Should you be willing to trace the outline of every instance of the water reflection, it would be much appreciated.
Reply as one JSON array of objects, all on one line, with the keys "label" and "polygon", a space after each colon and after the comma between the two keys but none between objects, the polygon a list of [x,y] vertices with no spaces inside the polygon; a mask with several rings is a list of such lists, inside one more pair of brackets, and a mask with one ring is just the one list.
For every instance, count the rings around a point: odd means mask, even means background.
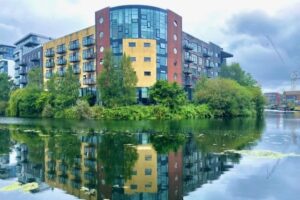
[{"label": "water reflection", "polygon": [[[172,122],[162,125],[158,125],[159,129],[153,129],[137,128],[136,130],[124,131],[128,128],[120,129],[120,131],[105,129],[100,130],[96,128],[91,129],[75,130],[56,129],[40,127],[25,130],[29,127],[12,127],[0,130],[1,142],[1,179],[17,176],[18,182],[23,184],[37,182],[40,186],[31,190],[36,192],[58,188],[80,199],[92,199],[133,200],[137,199],[154,200],[159,199],[180,200],[191,192],[205,184],[217,179],[238,163],[241,157],[239,154],[219,154],[225,150],[232,149],[250,149],[260,137],[263,129],[263,122],[255,120],[235,120],[233,121],[205,121],[182,126],[181,123]],[[12,167],[8,167],[10,151],[15,151],[17,163]],[[15,166],[16,174],[12,173]]]}]

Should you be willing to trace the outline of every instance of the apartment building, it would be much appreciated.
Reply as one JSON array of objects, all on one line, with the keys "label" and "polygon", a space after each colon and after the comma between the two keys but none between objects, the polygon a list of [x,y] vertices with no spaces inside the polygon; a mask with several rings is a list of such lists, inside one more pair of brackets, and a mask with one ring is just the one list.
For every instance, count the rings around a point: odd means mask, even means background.
[{"label": "apartment building", "polygon": [[9,75],[12,79],[14,76],[14,63],[13,54],[15,47],[10,45],[0,44],[0,73],[5,73]]},{"label": "apartment building", "polygon": [[92,26],[81,30],[56,39],[50,41],[44,44],[43,49],[44,49],[43,62],[43,70],[44,80],[45,84],[56,72],[60,76],[64,76],[68,67],[72,68],[73,73],[79,76],[81,86],[80,95],[92,94],[96,94],[96,65],[95,60],[96,56],[95,41],[95,28],[96,27]]}]

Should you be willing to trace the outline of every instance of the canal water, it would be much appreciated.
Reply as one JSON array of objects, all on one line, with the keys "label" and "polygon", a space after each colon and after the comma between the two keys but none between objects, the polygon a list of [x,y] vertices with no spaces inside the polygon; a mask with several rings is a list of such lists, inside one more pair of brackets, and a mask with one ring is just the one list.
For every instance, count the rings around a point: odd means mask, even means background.
[{"label": "canal water", "polygon": [[276,113],[268,112],[263,119],[205,120],[173,121],[76,121],[9,118],[0,118],[0,200],[46,200],[53,199],[58,200],[81,199],[96,200],[100,199],[121,200],[252,200],[300,200],[300,116],[294,113]]}]

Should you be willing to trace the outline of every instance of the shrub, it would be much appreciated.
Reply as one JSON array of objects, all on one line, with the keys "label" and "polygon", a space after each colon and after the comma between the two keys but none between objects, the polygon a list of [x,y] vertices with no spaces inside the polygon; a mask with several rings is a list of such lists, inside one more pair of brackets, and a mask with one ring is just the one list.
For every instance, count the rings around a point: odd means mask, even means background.
[{"label": "shrub", "polygon": [[42,117],[47,118],[53,118],[54,116],[54,111],[53,107],[49,104],[46,104],[42,112]]}]

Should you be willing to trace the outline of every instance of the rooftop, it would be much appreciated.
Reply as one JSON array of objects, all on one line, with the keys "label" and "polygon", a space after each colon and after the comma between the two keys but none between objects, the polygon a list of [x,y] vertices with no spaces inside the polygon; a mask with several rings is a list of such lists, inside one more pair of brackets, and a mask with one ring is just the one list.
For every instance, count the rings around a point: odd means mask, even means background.
[{"label": "rooftop", "polygon": [[34,33],[30,33],[26,35],[22,38],[21,39],[14,43],[14,45],[17,45],[21,43],[27,39],[32,36],[36,36],[40,38],[52,40],[52,38],[47,36],[42,35]]}]

